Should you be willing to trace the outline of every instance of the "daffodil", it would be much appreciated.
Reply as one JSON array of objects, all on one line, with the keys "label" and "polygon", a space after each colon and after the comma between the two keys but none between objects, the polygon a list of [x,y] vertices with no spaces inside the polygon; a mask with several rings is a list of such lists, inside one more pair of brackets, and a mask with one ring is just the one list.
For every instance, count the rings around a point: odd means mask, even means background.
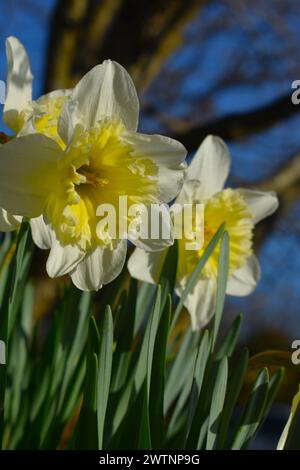
[{"label": "daffodil", "polygon": [[[60,138],[57,132],[57,125],[58,117],[64,101],[71,92],[68,90],[58,90],[42,96],[36,101],[32,101],[32,82],[33,78],[28,57],[25,48],[17,38],[13,37],[9,37],[6,41],[6,52],[8,68],[7,81],[7,93],[3,113],[3,120],[14,134],[9,139],[35,132],[41,132],[59,141]],[[22,216],[17,216],[7,212],[4,208],[0,208],[0,231],[4,232],[16,230],[22,221]]]},{"label": "daffodil", "polygon": [[8,127],[13,131],[15,135],[24,135],[31,132],[40,132],[56,140],[60,140],[57,130],[57,121],[64,102],[71,92],[71,90],[56,90],[42,96],[36,100],[32,100],[32,85],[33,77],[28,57],[25,49],[21,42],[16,38],[11,36],[6,41],[6,52],[8,68],[7,81],[7,93],[4,106],[3,115],[3,120]]},{"label": "daffodil", "polygon": [[[0,148],[0,201],[5,210],[17,215],[36,219],[32,229],[33,239],[40,248],[50,249],[47,265],[48,274],[53,277],[69,273],[75,285],[82,290],[97,290],[117,276],[124,265],[127,246],[126,238],[113,239],[105,229],[97,231],[97,208],[102,204],[110,204],[118,210],[119,196],[127,196],[129,205],[138,204],[150,205],[171,201],[181,189],[184,180],[186,150],[179,142],[159,135],[145,135],[137,132],[139,109],[137,94],[131,78],[122,66],[109,60],[96,66],[82,78],[63,105],[55,130],[51,123],[49,132],[45,132],[45,124],[49,130],[49,119],[34,123],[35,128],[40,125],[40,132],[22,136],[8,142]],[[148,249],[158,249],[157,240],[146,242]],[[138,238],[133,240],[136,245],[146,245]]]},{"label": "daffodil", "polygon": [[[179,205],[200,203],[204,205],[204,242],[199,250],[187,250],[185,237],[178,241],[178,264],[176,282],[176,292],[180,296],[185,288],[187,281],[205,250],[210,240],[221,224],[224,222],[230,239],[229,280],[227,287],[227,294],[237,296],[244,296],[250,294],[255,288],[260,276],[260,269],[258,261],[253,251],[253,232],[255,224],[275,211],[278,205],[277,196],[272,192],[264,192],[253,190],[223,188],[230,170],[230,155],[226,145],[221,139],[213,136],[208,136],[199,148],[187,172],[186,180],[176,201]],[[216,295],[216,285],[218,269],[218,259],[220,246],[218,246],[208,260],[192,290],[186,298],[185,305],[190,314],[193,329],[199,329],[206,325],[214,314]],[[157,282],[167,250],[151,253],[136,248],[128,263],[128,268],[132,276],[142,281],[153,283]],[[192,233],[195,225],[192,219],[190,229]]]}]

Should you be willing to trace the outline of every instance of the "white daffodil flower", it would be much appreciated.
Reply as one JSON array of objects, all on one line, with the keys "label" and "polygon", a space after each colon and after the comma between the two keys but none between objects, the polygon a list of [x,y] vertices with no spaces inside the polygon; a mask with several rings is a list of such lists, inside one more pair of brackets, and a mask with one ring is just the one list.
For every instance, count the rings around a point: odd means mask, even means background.
[{"label": "white daffodil flower", "polygon": [[[37,101],[32,101],[32,82],[33,78],[28,57],[24,47],[16,37],[9,37],[6,41],[6,51],[8,68],[7,81],[7,92],[3,114],[3,119],[5,123],[14,133],[13,138],[31,133],[37,132],[42,133],[58,141],[61,141],[60,137],[57,132],[57,125],[58,117],[64,101],[71,92],[68,90],[58,90],[42,96]],[[22,216],[17,216],[9,213],[4,209],[0,207],[0,231],[5,232],[16,230],[22,221]]]},{"label": "white daffodil flower", "polygon": [[[253,253],[252,238],[254,225],[261,220],[273,213],[278,208],[278,201],[275,193],[241,189],[224,189],[224,185],[229,173],[230,165],[230,156],[227,146],[219,137],[208,136],[199,148],[187,171],[187,177],[183,187],[176,201],[179,205],[200,203],[204,205],[204,244],[200,250],[186,250],[186,239],[177,240],[179,252],[176,285],[176,292],[180,296],[185,288],[187,280],[193,271],[212,237],[220,226],[224,222],[230,238],[230,256],[229,279],[227,287],[227,294],[237,296],[244,296],[250,294],[255,288],[260,276],[260,268],[257,258]],[[199,279],[185,301],[185,305],[191,316],[192,329],[196,330],[205,326],[214,314],[216,295],[216,285],[220,245],[218,246],[209,259],[201,273]],[[153,283],[157,282],[167,251],[155,253],[149,253],[136,248],[128,262],[128,268],[131,275],[141,281]]]},{"label": "white daffodil flower", "polygon": [[295,396],[294,396],[292,404],[291,411],[290,415],[286,424],[283,431],[277,446],[277,450],[284,450],[284,449],[290,429],[292,422],[292,421],[299,406],[300,402],[300,388],[299,386],[299,390]]},{"label": "white daffodil flower", "polygon": [[[58,139],[44,132],[20,136],[0,147],[0,200],[3,207],[11,213],[36,219],[31,223],[34,242],[42,249],[50,249],[47,265],[48,274],[53,277],[69,273],[75,285],[82,290],[97,290],[117,276],[121,270],[125,261],[127,242],[122,238],[113,239],[104,227],[98,232],[97,208],[102,204],[110,204],[118,210],[119,196],[127,196],[129,206],[136,204],[148,205],[171,201],[181,189],[184,179],[186,150],[179,142],[159,135],[146,135],[137,133],[139,106],[136,90],[130,77],[122,66],[109,60],[95,67],[82,78],[63,105],[58,122]],[[149,239],[147,245],[148,249],[159,249],[170,244],[171,240],[163,241],[158,247],[158,241]],[[145,240],[135,239],[136,246],[145,246]]]},{"label": "white daffodil flower", "polygon": [[57,132],[57,122],[63,103],[70,94],[72,90],[57,90],[42,96],[34,102],[32,99],[32,84],[33,78],[28,57],[25,48],[17,38],[10,36],[6,41],[6,52],[8,68],[7,81],[7,93],[4,106],[3,115],[3,119],[6,125],[13,131],[15,135],[24,135],[28,133],[35,132],[42,133],[58,141],[62,142]]}]

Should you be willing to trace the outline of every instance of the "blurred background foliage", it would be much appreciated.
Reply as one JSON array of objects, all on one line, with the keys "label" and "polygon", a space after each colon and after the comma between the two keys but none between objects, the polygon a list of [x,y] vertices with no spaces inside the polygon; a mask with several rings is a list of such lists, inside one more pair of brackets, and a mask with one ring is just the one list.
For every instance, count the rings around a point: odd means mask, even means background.
[{"label": "blurred background foliage", "polygon": [[[140,131],[165,133],[182,141],[188,149],[190,159],[203,138],[211,132],[225,139],[232,153],[231,185],[276,190],[280,198],[280,210],[258,227],[255,242],[262,267],[262,278],[255,292],[248,298],[227,298],[224,321],[229,323],[239,310],[244,313],[242,342],[249,344],[251,355],[268,350],[283,350],[287,356],[277,358],[279,363],[291,369],[289,376],[292,383],[299,381],[299,375],[288,359],[292,340],[299,338],[300,273],[300,108],[291,103],[291,83],[300,77],[300,4],[298,0],[148,0],[0,0],[0,79],[6,79],[5,37],[15,34],[24,44],[29,54],[34,77],[34,97],[53,89],[73,86],[83,74],[96,64],[107,58],[111,58],[123,64],[132,75],[138,89],[141,103]],[[32,276],[35,281],[35,315],[40,316],[52,310],[61,281],[48,281],[40,258],[44,253],[35,253]],[[252,362],[254,370],[272,359],[260,356]],[[282,393],[282,401],[290,401],[291,393]],[[0,130],[5,131],[5,125],[1,122]]]}]

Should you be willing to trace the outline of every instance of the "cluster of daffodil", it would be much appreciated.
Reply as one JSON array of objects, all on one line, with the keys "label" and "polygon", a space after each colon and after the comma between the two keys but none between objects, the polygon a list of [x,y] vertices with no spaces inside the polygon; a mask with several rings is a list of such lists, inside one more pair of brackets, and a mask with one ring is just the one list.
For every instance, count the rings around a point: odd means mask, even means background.
[{"label": "cluster of daffodil", "polygon": [[[172,139],[158,135],[145,135],[137,132],[139,109],[138,97],[133,82],[124,68],[115,62],[108,60],[96,66],[84,76],[74,88],[69,90],[57,90],[32,101],[32,75],[26,51],[16,38],[10,37],[7,41],[8,76],[7,81],[7,97],[4,109],[4,121],[16,135],[0,147],[0,204],[1,208],[0,229],[5,232],[16,229],[24,217],[29,218],[33,240],[39,248],[51,250],[47,261],[47,273],[52,277],[69,274],[77,288],[84,290],[97,290],[114,279],[121,271],[126,260],[127,241],[122,238],[113,241],[107,231],[96,235],[96,208],[104,202],[117,207],[119,196],[126,195],[131,203],[141,203],[146,206],[155,203],[169,203],[175,199],[177,204],[203,203],[204,207],[204,246],[198,250],[185,250],[185,239],[180,240],[176,292],[180,296],[190,275],[218,227],[224,222],[230,238],[230,263],[227,293],[233,295],[246,295],[253,291],[260,276],[259,264],[253,252],[252,239],[254,225],[277,209],[278,202],[275,193],[224,188],[230,165],[230,155],[225,143],[217,137],[208,136],[201,145],[188,169],[185,162],[186,150],[183,145]],[[190,314],[193,328],[198,329],[208,322],[214,311],[218,253],[218,248],[210,258],[193,289],[186,299],[186,306]],[[137,246],[128,263],[129,274],[140,280],[153,283],[157,282],[170,240],[140,240],[135,235],[131,241]]]}]

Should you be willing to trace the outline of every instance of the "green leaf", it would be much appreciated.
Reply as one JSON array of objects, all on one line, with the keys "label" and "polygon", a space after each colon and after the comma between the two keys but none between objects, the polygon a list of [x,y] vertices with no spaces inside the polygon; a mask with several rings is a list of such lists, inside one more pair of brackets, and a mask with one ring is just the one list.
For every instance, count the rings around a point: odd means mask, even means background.
[{"label": "green leaf", "polygon": [[202,270],[218,243],[224,232],[225,224],[222,224],[212,238],[207,247],[204,253],[200,259],[196,267],[191,275],[188,280],[185,288],[180,298],[174,314],[172,322],[171,329],[173,329],[180,313],[183,307],[188,294],[193,288],[198,279],[200,274]]},{"label": "green leaf", "polygon": [[228,362],[227,357],[223,357],[219,364],[215,383],[212,396],[211,403],[209,418],[207,439],[206,448],[208,450],[213,450],[216,440],[220,423],[222,413],[224,404],[227,384],[228,372]]},{"label": "green leaf", "polygon": [[255,434],[252,435],[252,439],[253,441],[254,437],[262,426],[265,421],[273,403],[276,397],[283,380],[284,374],[284,370],[283,368],[279,368],[272,376],[269,382],[268,392],[266,397],[265,406],[260,421],[256,430],[255,429]]},{"label": "green leaf", "polygon": [[229,424],[231,419],[239,396],[243,385],[245,375],[247,368],[249,357],[248,349],[244,349],[241,354],[237,363],[235,366],[233,373],[230,377],[227,389],[226,398],[224,408],[222,415],[219,431],[217,447],[222,448],[224,447],[228,436],[228,430]]},{"label": "green leaf", "polygon": [[82,406],[79,418],[75,446],[76,449],[98,449],[97,415],[97,407],[98,373],[98,358],[97,353],[99,353],[100,345],[100,335],[94,318],[92,316],[90,320],[87,357],[85,386]]},{"label": "green leaf", "polygon": [[147,395],[149,399],[150,381],[150,376],[151,372],[154,346],[157,330],[160,319],[161,309],[160,310],[161,302],[161,290],[160,286],[157,286],[155,301],[152,310],[141,345],[137,352],[138,358],[131,376],[129,377],[118,402],[117,402],[114,414],[111,418],[112,422],[112,428],[111,432],[112,436],[116,433],[127,413],[130,405],[130,401],[139,393],[144,382],[146,379],[147,389]]},{"label": "green leaf", "polygon": [[234,437],[232,447],[230,447],[234,450],[244,449],[249,444],[250,440],[256,431],[263,415],[265,407],[268,390],[269,378],[267,369],[263,369],[256,380],[247,402],[246,407]]},{"label": "green leaf", "polygon": [[10,407],[6,406],[6,416],[9,412],[9,417],[5,418],[9,420],[10,424],[15,424],[18,420],[18,416],[20,412],[20,406],[26,383],[24,379],[26,375],[26,370],[29,366],[28,361],[28,351],[32,320],[33,300],[33,288],[31,284],[28,284],[25,289],[23,302],[21,311],[10,339],[10,360],[8,366],[8,376],[12,378],[11,395],[7,403],[9,403]]},{"label": "green leaf", "polygon": [[75,408],[79,401],[80,395],[82,391],[82,386],[84,382],[86,370],[86,361],[84,355],[82,355],[77,364],[76,369],[76,374],[74,373],[71,378],[68,384],[65,397],[65,405],[63,406],[60,418],[60,422],[64,424],[71,418]]},{"label": "green leaf", "polygon": [[217,375],[219,368],[219,363],[214,363],[211,355],[210,354],[206,367],[201,390],[195,410],[189,433],[186,439],[185,449],[201,449],[204,445],[205,440],[207,436],[209,423],[209,417],[213,393]]},{"label": "green leaf", "polygon": [[11,258],[13,255],[15,249],[16,237],[15,233],[8,232],[2,235],[2,240],[0,244],[0,306],[3,302],[3,296],[4,296],[10,269],[11,263]]},{"label": "green leaf", "polygon": [[32,256],[33,246],[28,222],[23,222],[20,228],[18,235],[16,252],[12,262],[13,274],[11,281],[10,300],[8,322],[8,340],[14,325],[18,309],[22,302],[28,273]]},{"label": "green leaf", "polygon": [[5,264],[7,256],[9,252],[9,251],[13,249],[13,242],[15,238],[15,234],[14,234],[10,232],[5,232],[7,233],[2,233],[2,239],[0,245],[0,267],[1,273],[4,268],[3,264]]},{"label": "green leaf", "polygon": [[229,264],[229,237],[227,232],[224,232],[221,243],[218,266],[217,288],[216,299],[216,310],[213,327],[213,332],[212,349],[214,349],[218,333],[225,301],[227,280],[228,276]]},{"label": "green leaf", "polygon": [[242,318],[242,315],[238,315],[235,319],[232,324],[223,341],[215,357],[216,360],[219,360],[226,356],[229,358],[231,357],[236,346],[237,341],[239,336]]},{"label": "green leaf", "polygon": [[[79,369],[77,369],[80,356],[83,354],[84,349],[87,338],[89,321],[88,320],[91,304],[91,294],[88,292],[83,292],[80,297],[78,309],[78,312],[71,311],[72,316],[76,318],[76,330],[70,345],[67,349],[68,353],[59,394],[58,412],[65,414],[66,407],[69,407],[68,402],[70,394],[65,394],[71,380],[76,382],[76,379],[72,378],[75,373],[75,376]],[[67,312],[61,312],[61,315],[65,315]],[[73,295],[73,289],[71,289],[70,294]]]},{"label": "green leaf", "polygon": [[[199,349],[195,348],[192,353],[192,355],[189,363],[187,364],[185,378],[178,399],[175,404],[171,419],[168,426],[168,432],[167,436],[168,440],[178,431],[178,422],[184,422],[184,427],[182,431],[182,445],[184,440],[188,421],[188,409],[187,405],[192,392],[192,388],[194,377],[194,373],[198,350]],[[185,416],[182,419],[182,413]]]},{"label": "green leaf", "polygon": [[168,294],[172,296],[175,286],[177,269],[178,257],[178,244],[176,239],[174,243],[168,250],[160,275],[159,279],[159,283],[161,286],[162,297],[161,300],[161,308],[163,309],[168,296]]},{"label": "green leaf", "polygon": [[138,282],[138,292],[136,300],[135,318],[134,329],[134,335],[136,335],[140,329],[146,316],[151,312],[151,307],[155,298],[156,292],[156,285],[142,282]]},{"label": "green leaf", "polygon": [[145,379],[138,393],[134,396],[134,400],[131,400],[127,409],[122,425],[118,430],[117,435],[117,440],[108,448],[113,449],[121,450],[136,449],[151,449],[150,424],[149,425],[148,400],[147,383]]},{"label": "green leaf", "polygon": [[104,315],[103,324],[101,333],[100,350],[99,362],[98,381],[97,417],[98,425],[98,447],[101,451],[103,447],[103,436],[106,412],[109,395],[111,377],[113,350],[113,323],[111,310],[109,306],[107,306]]},{"label": "green leaf", "polygon": [[262,422],[267,416],[276,397],[283,380],[284,376],[284,368],[280,367],[272,376],[269,383],[269,387],[265,405],[265,408],[263,412],[263,416],[260,425],[261,427]]},{"label": "green leaf", "polygon": [[169,294],[160,320],[155,342],[151,375],[150,395],[149,404],[149,409],[151,436],[152,447],[156,449],[161,449],[163,445],[164,409],[164,393],[165,377],[166,355],[166,350],[171,311],[171,298]]},{"label": "green leaf", "polygon": [[134,336],[134,329],[136,310],[137,286],[137,282],[135,279],[131,279],[128,297],[126,296],[125,304],[119,309],[115,323],[115,336],[114,340],[116,344],[116,348],[113,357],[112,379],[111,388],[112,392],[116,392],[123,387],[128,376],[131,357],[131,352]]},{"label": "green leaf", "polygon": [[151,316],[150,316],[149,320],[144,336],[134,376],[135,389],[138,393],[146,377],[147,379],[147,395],[149,398],[150,386],[150,382],[152,363],[155,340],[158,327],[160,319],[161,305],[161,288],[159,285],[157,288],[157,293]]},{"label": "green leaf", "polygon": [[194,416],[198,401],[200,396],[205,370],[209,356],[210,352],[210,340],[209,331],[205,330],[201,339],[199,346],[193,377],[193,382],[190,401],[188,419],[187,431],[187,435],[189,434],[191,426]]},{"label": "green leaf", "polygon": [[167,377],[165,389],[164,406],[164,413],[166,414],[175,399],[186,382],[189,375],[193,373],[194,361],[197,348],[199,341],[199,334],[194,332],[189,328],[179,347],[178,351],[170,369],[170,371]]},{"label": "green leaf", "polygon": [[3,301],[0,308],[0,340],[4,342],[6,351],[6,364],[0,365],[0,445],[2,445],[4,426],[4,410],[5,394],[7,378],[7,364],[9,353],[8,342],[10,335],[11,328],[14,322],[23,294],[25,288],[25,284],[32,254],[30,237],[28,223],[23,223],[20,228],[17,240],[17,246],[12,261],[9,266],[7,276],[5,279],[5,287],[3,293]]},{"label": "green leaf", "polygon": [[141,416],[139,428],[138,433],[138,443],[137,448],[143,450],[151,450],[151,442],[150,427],[148,407],[148,396],[147,385],[146,380],[143,385],[141,390],[142,402],[142,407],[140,416]]}]

